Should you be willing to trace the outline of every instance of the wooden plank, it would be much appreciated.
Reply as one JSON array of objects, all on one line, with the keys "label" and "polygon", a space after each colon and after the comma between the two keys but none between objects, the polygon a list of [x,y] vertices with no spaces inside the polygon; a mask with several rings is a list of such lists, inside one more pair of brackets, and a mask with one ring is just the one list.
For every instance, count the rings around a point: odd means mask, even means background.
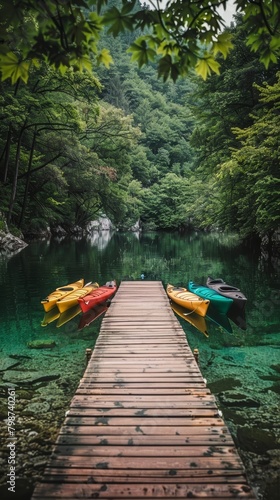
[{"label": "wooden plank", "polygon": [[[162,458],[173,457],[173,458],[180,457],[184,458],[209,456],[214,457],[222,457],[226,454],[231,454],[234,456],[236,452],[234,447],[218,446],[213,447],[205,445],[203,446],[156,446],[112,446],[114,445],[106,446],[102,445],[96,446],[91,446],[77,445],[75,448],[75,456],[90,457],[98,457],[102,456],[111,457],[158,457]],[[73,446],[69,445],[57,445],[53,455],[60,459],[66,456],[72,457],[73,451]]]},{"label": "wooden plank", "polygon": [[[48,498],[69,498],[69,495],[73,495],[73,498],[78,498],[91,499],[95,497],[102,498],[153,498],[157,497],[166,498],[183,497],[191,498],[204,497],[213,498],[213,496],[229,498],[253,498],[245,485],[236,483],[234,487],[230,484],[213,484],[209,485],[205,484],[199,485],[195,484],[185,485],[179,485],[167,483],[158,484],[122,484],[120,489],[119,485],[108,483],[104,488],[98,484],[89,484],[77,485],[65,484],[61,486],[58,484],[49,484]],[[34,495],[34,498],[39,498],[42,493],[42,489],[40,485]]]},{"label": "wooden plank", "polygon": [[133,373],[140,376],[144,375],[145,373],[150,376],[156,374],[168,374],[169,377],[175,376],[179,374],[188,375],[186,374],[197,373],[201,376],[201,374],[195,365],[189,366],[187,371],[185,367],[178,368],[172,364],[172,368],[169,368],[164,365],[160,365],[156,367],[152,368],[148,367],[141,367],[133,365],[125,367],[112,367],[111,365],[99,366],[95,365],[95,366],[90,365],[85,373],[88,375],[97,374],[120,375],[120,376]]},{"label": "wooden plank", "polygon": [[215,404],[210,402],[195,402],[191,401],[186,403],[182,397],[182,401],[178,401],[174,402],[170,401],[167,396],[162,402],[158,401],[151,401],[145,402],[141,401],[135,402],[133,397],[129,400],[123,401],[123,395],[116,395],[114,400],[107,401],[107,396],[99,401],[95,401],[96,396],[94,394],[94,398],[88,398],[88,401],[81,402],[75,398],[76,399],[71,401],[70,407],[81,407],[110,408],[114,408],[114,407],[142,409],[147,408],[187,408],[217,408]]},{"label": "wooden plank", "polygon": [[[184,388],[186,384],[166,384],[166,387],[163,388],[157,387],[157,384],[149,384],[149,389],[145,384],[125,383],[119,384],[114,384],[108,387],[108,384],[101,384],[96,387],[96,384],[80,384],[76,392],[77,395],[95,395],[107,394],[124,395],[131,394],[140,395],[138,394],[147,395],[176,395],[189,393],[189,390]],[[204,390],[203,393],[207,393]]]},{"label": "wooden plank", "polygon": [[128,392],[131,394],[141,394],[145,395],[166,394],[171,396],[176,394],[193,395],[209,395],[211,391],[203,386],[203,382],[199,382],[193,379],[189,381],[186,389],[186,382],[179,382],[173,379],[169,382],[144,382],[140,378],[137,382],[128,381],[123,381],[107,380],[103,382],[95,383],[91,379],[81,379],[80,383],[77,389],[77,395],[86,394],[85,390],[90,394],[94,394],[94,391],[103,391],[104,394],[114,389],[114,394],[122,393],[124,394]]},{"label": "wooden plank", "polygon": [[[169,398],[169,402],[166,397],[163,401],[173,403],[177,402],[185,404],[197,404],[210,405],[215,404],[216,406],[216,401],[214,396],[210,394],[185,394],[183,397],[175,395]],[[115,403],[116,399],[113,395],[111,396],[106,396],[106,400],[102,395],[98,395],[93,398],[89,398],[86,396],[74,396],[72,402],[81,404],[85,403],[86,404],[93,399],[95,403],[101,402],[107,403],[111,402]],[[156,398],[152,395],[136,395],[132,397],[128,396],[122,398],[122,403],[130,403],[132,402],[136,404],[138,403],[142,404],[153,403],[159,398]],[[161,399],[157,402],[161,403]]]},{"label": "wooden plank", "polygon": [[72,435],[60,433],[57,439],[57,444],[78,445],[97,446],[95,445],[132,446],[144,446],[148,445],[161,447],[165,445],[172,446],[200,446],[204,445],[213,446],[228,445],[233,446],[233,440],[228,430],[225,429],[221,434],[215,434],[213,433],[198,435],[194,433],[188,436],[174,435],[148,435],[138,434],[131,437],[120,434],[118,435],[105,435],[106,429],[103,429],[105,434],[97,435]]},{"label": "wooden plank", "polygon": [[170,408],[148,409],[139,410],[128,408],[111,408],[109,409],[95,408],[75,407],[71,407],[67,414],[68,417],[73,416],[103,416],[107,417],[114,416],[123,416],[121,417],[130,416],[135,416],[144,415],[147,417],[161,417],[165,416],[170,417],[181,417],[185,418],[192,417],[217,417],[219,416],[216,408],[210,409],[196,409],[198,408],[190,409],[168,409]]},{"label": "wooden plank", "polygon": [[145,461],[142,456],[125,456],[112,457],[108,455],[98,456],[73,455],[65,456],[58,456],[54,453],[52,457],[52,467],[60,467],[73,466],[82,468],[87,467],[95,469],[116,469],[114,468],[133,469],[157,470],[166,469],[212,469],[212,467],[216,469],[222,469],[227,468],[232,470],[241,468],[241,462],[240,458],[235,456],[219,457],[199,457],[195,456],[181,457],[167,457],[163,456],[155,457],[145,457]]},{"label": "wooden plank", "polygon": [[[69,468],[60,468],[52,469],[49,474],[47,467],[44,477],[46,482],[56,482],[83,483],[87,482],[104,483],[116,482],[125,483],[139,483],[139,478],[142,483],[158,483],[162,484],[162,482],[174,483],[174,474],[176,477],[176,484],[189,482],[193,484],[198,483],[198,484],[209,483],[209,471],[205,470],[194,471],[192,470],[177,470],[175,474],[173,470],[161,470],[160,473],[157,471],[149,471],[148,477],[146,471],[141,470],[125,471],[122,469],[111,469],[109,472],[105,470],[99,469],[96,472],[91,469]],[[236,469],[233,471],[227,471],[221,472],[221,470],[211,470],[211,483],[234,483],[238,482],[242,484],[246,484],[246,479],[242,474],[242,469]]]},{"label": "wooden plank", "polygon": [[175,427],[171,426],[148,426],[142,425],[141,427],[132,425],[133,426],[104,426],[100,425],[92,426],[80,425],[72,426],[68,425],[62,427],[60,431],[61,434],[91,435],[92,436],[97,435],[116,436],[120,435],[133,437],[138,435],[155,436],[163,436],[167,435],[172,436],[176,436],[180,435],[185,437],[195,435],[203,436],[204,435],[218,435],[222,436],[226,430],[225,426],[206,427],[205,425],[201,426],[189,425],[179,426]]},{"label": "wooden plank", "polygon": [[185,425],[198,426],[207,426],[211,425],[213,426],[222,425],[222,419],[215,417],[198,417],[194,416],[176,417],[166,417],[162,416],[152,417],[147,417],[146,414],[143,418],[135,416],[129,417],[124,416],[116,417],[97,417],[91,416],[67,417],[65,425],[69,426],[76,425],[83,426],[81,425],[90,426],[88,425],[96,426],[100,425],[108,426],[136,426],[140,428],[143,426],[162,427],[167,426],[174,427],[180,427]]}]

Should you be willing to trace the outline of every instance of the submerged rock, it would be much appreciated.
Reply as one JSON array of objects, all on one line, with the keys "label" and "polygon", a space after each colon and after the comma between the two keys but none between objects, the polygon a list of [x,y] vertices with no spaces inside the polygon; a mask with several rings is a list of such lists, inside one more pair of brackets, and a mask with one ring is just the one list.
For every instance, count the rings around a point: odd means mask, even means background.
[{"label": "submerged rock", "polygon": [[237,387],[241,387],[241,382],[233,377],[226,377],[228,378],[223,378],[214,382],[208,384],[208,388],[214,393],[218,393],[230,390],[232,390]]},{"label": "submerged rock", "polygon": [[274,384],[267,389],[275,393],[280,395],[280,384]]},{"label": "submerged rock", "polygon": [[275,371],[279,373],[280,373],[280,364],[276,364],[278,365],[271,365],[270,368],[271,368]]},{"label": "submerged rock", "polygon": [[265,453],[269,450],[280,448],[280,444],[277,444],[276,437],[273,432],[262,429],[255,427],[250,428],[246,427],[241,427],[237,429],[237,437],[240,447],[244,450],[255,453],[261,455]]},{"label": "submerged rock", "polygon": [[219,395],[219,398],[222,404],[226,406],[243,407],[249,407],[256,408],[260,407],[260,402],[240,393],[223,393]]},{"label": "submerged rock", "polygon": [[23,414],[26,415],[35,416],[39,414],[44,414],[44,413],[49,411],[50,410],[50,406],[48,402],[46,401],[40,401],[36,402],[30,402],[23,411]]},{"label": "submerged rock", "polygon": [[39,349],[52,348],[56,346],[56,342],[52,340],[37,340],[29,342],[27,344],[30,349]]},{"label": "submerged rock", "polygon": [[5,372],[3,377],[3,381],[16,384],[31,384],[39,382],[46,381],[57,380],[61,376],[58,374],[51,374],[47,375],[46,373],[37,371],[38,372],[25,372],[13,370],[9,370]]},{"label": "submerged rock", "polygon": [[10,369],[19,365],[20,363],[20,361],[16,361],[13,359],[9,357],[1,359],[0,360],[0,372],[3,371]]}]

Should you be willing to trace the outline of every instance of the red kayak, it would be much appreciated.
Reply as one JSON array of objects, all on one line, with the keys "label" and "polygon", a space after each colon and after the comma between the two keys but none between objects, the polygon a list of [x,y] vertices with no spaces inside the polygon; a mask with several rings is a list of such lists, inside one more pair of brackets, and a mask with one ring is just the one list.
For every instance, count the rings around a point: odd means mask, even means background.
[{"label": "red kayak", "polygon": [[110,281],[104,285],[92,290],[92,291],[85,296],[78,299],[78,302],[82,311],[84,313],[96,306],[98,304],[105,302],[113,296],[117,290],[117,286],[115,281]]}]

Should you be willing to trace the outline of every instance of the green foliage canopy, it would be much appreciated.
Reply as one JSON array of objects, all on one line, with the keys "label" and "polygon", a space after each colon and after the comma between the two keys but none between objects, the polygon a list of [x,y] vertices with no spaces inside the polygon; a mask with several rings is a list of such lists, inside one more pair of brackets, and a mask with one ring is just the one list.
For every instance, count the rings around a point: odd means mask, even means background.
[{"label": "green foliage canopy", "polygon": [[280,134],[280,73],[278,73],[278,81],[273,85],[256,86],[260,94],[261,108],[253,116],[253,124],[245,129],[235,128],[234,131],[241,147],[234,149],[230,160],[222,165],[218,176],[220,180],[220,186],[222,190],[229,181],[232,186],[231,203],[236,214],[237,225],[241,228],[242,236],[247,236],[253,233],[268,233],[280,225],[280,208],[279,204],[280,186],[280,174],[279,170],[280,156],[279,140]]},{"label": "green foliage canopy", "polygon": [[[165,80],[170,77],[176,82],[179,75],[185,76],[192,67],[204,79],[213,72],[219,74],[220,65],[216,56],[227,57],[232,47],[232,37],[228,31],[223,31],[224,23],[220,7],[226,8],[230,0],[199,1],[195,0],[170,0],[166,3],[160,0],[150,0],[142,6],[138,0],[122,0],[115,5],[108,0],[46,0],[42,3],[35,0],[0,0],[0,19],[1,39],[0,68],[2,81],[10,77],[13,84],[21,80],[27,82],[31,65],[43,60],[63,72],[69,67],[91,71],[93,62],[92,55],[96,64],[103,63],[107,66],[113,61],[107,49],[98,50],[98,42],[101,30],[106,26],[108,30],[114,37],[126,31],[143,31],[130,45],[132,57],[140,67],[151,61],[156,61],[159,76]],[[260,59],[266,67],[272,62],[276,62],[280,52],[280,8],[278,0],[234,0],[237,12],[241,12],[247,27],[247,43],[253,51],[258,52]]]}]

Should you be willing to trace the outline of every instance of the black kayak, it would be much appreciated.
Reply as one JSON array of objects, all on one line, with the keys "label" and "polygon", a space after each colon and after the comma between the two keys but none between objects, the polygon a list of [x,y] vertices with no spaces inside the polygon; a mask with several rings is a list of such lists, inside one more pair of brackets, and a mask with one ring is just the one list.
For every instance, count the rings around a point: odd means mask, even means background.
[{"label": "black kayak", "polygon": [[233,299],[233,306],[235,306],[235,310],[237,307],[239,311],[244,311],[245,306],[247,301],[247,299],[244,294],[240,290],[240,289],[234,286],[228,284],[223,280],[219,278],[215,279],[208,277],[206,283],[207,287],[214,290],[221,295],[225,297]]}]

